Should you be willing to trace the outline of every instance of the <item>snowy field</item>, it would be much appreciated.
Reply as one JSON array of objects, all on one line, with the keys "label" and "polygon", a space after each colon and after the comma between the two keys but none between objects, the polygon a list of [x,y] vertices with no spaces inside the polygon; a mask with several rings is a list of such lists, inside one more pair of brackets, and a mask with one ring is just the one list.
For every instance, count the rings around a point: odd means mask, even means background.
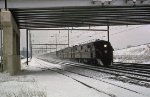
[{"label": "snowy field", "polygon": [[57,63],[59,64],[50,63],[34,58],[30,61],[28,67],[24,62],[26,61],[22,60],[22,71],[19,75],[15,76],[10,76],[6,73],[0,73],[0,97],[150,97],[150,88],[145,87],[132,84],[126,82],[126,83],[119,81],[114,80],[109,78],[113,76],[111,75],[110,75],[94,71],[84,70],[74,70],[77,72],[83,73],[85,74],[92,75],[98,79],[100,80],[98,80],[80,75],[73,73],[65,71],[67,68],[66,69],[64,65]]},{"label": "snowy field", "polygon": [[114,62],[118,62],[131,63],[139,63],[150,64],[150,44],[146,44],[148,45],[143,45],[135,47],[133,47],[125,49],[114,51]]}]

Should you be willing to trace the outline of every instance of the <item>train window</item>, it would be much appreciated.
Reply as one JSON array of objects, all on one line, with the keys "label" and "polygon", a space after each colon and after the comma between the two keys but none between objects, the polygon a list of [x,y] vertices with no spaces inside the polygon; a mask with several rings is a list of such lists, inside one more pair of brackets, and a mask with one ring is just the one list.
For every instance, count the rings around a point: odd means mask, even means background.
[{"label": "train window", "polygon": [[87,48],[90,48],[90,45],[87,45]]},{"label": "train window", "polygon": [[75,50],[77,50],[77,47],[75,47]]},{"label": "train window", "polygon": [[81,46],[81,51],[83,48],[83,46]]}]

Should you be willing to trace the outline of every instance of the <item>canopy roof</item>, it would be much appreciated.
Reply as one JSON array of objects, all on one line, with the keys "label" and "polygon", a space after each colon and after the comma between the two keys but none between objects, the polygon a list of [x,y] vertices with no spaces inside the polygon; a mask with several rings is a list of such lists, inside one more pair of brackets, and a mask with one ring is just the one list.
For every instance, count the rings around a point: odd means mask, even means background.
[{"label": "canopy roof", "polygon": [[[27,29],[34,28],[50,28],[69,27],[75,27],[96,26],[100,26],[113,25],[111,26],[118,25],[133,25],[150,24],[150,0],[7,0],[7,8],[11,11],[17,22],[19,26],[19,28],[29,28]],[[4,0],[0,0],[0,8],[4,8]]]},{"label": "canopy roof", "polygon": [[102,7],[96,6],[98,7],[82,7],[56,8],[50,8],[32,9],[11,9],[12,12],[18,23],[20,28],[47,28],[66,27],[76,27],[93,26],[97,26],[116,25],[135,25],[146,24],[150,24],[150,6],[146,6],[126,7]]}]

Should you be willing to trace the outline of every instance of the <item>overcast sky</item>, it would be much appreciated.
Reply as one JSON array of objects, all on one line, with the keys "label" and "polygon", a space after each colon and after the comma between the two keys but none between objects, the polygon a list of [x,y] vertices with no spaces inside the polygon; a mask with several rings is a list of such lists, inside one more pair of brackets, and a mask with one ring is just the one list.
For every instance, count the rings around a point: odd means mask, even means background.
[{"label": "overcast sky", "polygon": [[[141,44],[150,43],[150,25],[134,25],[130,26],[111,26],[110,29],[110,41],[115,49],[119,49],[127,47],[129,45],[137,45]],[[41,31],[30,31],[32,35],[32,42],[35,43],[56,43],[56,34],[57,36],[57,42],[60,43],[67,43],[67,36],[68,31],[58,31],[60,30],[54,31],[43,31],[39,30]],[[70,45],[74,45],[83,43],[88,42],[95,39],[102,39],[107,40],[107,32],[97,31],[71,31],[70,34]],[[21,48],[26,47],[26,35],[25,30],[21,30]],[[92,28],[101,29],[106,29],[106,27],[94,27]]]}]

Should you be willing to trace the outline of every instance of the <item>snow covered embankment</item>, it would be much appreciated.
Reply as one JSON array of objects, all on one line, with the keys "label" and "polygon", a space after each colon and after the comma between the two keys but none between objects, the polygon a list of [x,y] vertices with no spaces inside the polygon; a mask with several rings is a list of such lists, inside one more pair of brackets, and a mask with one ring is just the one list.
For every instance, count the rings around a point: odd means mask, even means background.
[{"label": "snow covered embankment", "polygon": [[133,47],[121,50],[114,51],[114,62],[118,62],[131,63],[141,63],[150,64],[150,44],[146,44],[148,45],[142,45],[137,47]]}]

